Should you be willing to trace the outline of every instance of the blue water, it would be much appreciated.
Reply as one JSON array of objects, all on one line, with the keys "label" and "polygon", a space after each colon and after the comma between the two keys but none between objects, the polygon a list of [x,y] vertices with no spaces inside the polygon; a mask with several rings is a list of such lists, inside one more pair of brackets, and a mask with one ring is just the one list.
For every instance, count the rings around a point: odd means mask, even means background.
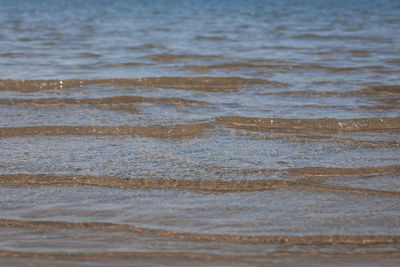
[{"label": "blue water", "polygon": [[[400,6],[398,1],[193,1],[48,1],[3,1],[0,10],[0,28],[1,77],[17,79],[57,78],[61,79],[72,78],[82,79],[174,75],[194,75],[198,73],[181,68],[197,63],[190,60],[183,62],[159,62],[151,60],[151,56],[160,54],[207,55],[219,56],[204,63],[236,62],[246,60],[270,60],[279,64],[283,62],[318,64],[329,67],[360,67],[376,66],[390,73],[378,73],[361,70],[348,78],[346,72],[346,80],[369,82],[393,81],[398,79],[398,63],[394,64],[389,61],[399,59],[400,25]],[[310,76],[308,71],[292,72],[288,75],[277,73],[277,79],[301,81],[299,77]],[[226,75],[226,70],[218,70],[216,74]],[[252,76],[263,76],[268,74],[246,73]],[[330,76],[344,79],[342,75]],[[120,63],[133,63],[125,66]]]}]

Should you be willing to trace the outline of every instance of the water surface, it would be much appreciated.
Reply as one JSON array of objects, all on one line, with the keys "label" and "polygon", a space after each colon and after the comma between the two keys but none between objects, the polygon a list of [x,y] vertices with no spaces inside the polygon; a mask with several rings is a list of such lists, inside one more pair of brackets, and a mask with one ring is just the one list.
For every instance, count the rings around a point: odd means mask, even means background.
[{"label": "water surface", "polygon": [[386,265],[399,265],[400,222],[400,4],[396,1],[257,1],[136,1],[120,0],[108,1],[2,0],[0,11],[0,262],[7,266],[78,266],[84,262],[88,266],[128,265],[135,264],[143,266],[186,265],[248,266],[272,264],[287,265]]}]

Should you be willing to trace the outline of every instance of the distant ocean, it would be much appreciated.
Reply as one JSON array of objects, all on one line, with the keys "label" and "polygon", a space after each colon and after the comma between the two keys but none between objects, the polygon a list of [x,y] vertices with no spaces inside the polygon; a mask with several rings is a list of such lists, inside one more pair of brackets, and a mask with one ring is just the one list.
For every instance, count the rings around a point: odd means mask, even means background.
[{"label": "distant ocean", "polygon": [[332,1],[295,0],[272,1],[250,0],[215,1],[43,0],[0,0],[0,266],[60,266],[139,265],[143,266],[178,265],[250,266],[272,264],[296,266],[323,265],[372,265],[399,266],[400,259],[400,1]]}]

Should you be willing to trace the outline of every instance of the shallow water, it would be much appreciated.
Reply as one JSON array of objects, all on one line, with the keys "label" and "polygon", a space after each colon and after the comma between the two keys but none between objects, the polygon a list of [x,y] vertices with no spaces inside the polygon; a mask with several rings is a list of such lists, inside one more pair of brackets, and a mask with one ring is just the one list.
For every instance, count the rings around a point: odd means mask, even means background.
[{"label": "shallow water", "polygon": [[0,263],[6,266],[73,266],[77,265],[100,266],[137,264],[142,266],[187,265],[247,266],[277,264],[285,266],[302,265],[398,265],[400,257],[400,30],[400,4],[396,1],[167,1],[61,1],[3,0],[0,7]]}]

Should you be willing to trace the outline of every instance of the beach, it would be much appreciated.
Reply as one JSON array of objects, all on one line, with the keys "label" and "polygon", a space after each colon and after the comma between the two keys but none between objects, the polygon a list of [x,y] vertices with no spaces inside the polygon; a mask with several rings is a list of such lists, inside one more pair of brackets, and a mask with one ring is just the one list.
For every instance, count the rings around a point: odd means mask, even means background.
[{"label": "beach", "polygon": [[372,1],[239,1],[137,1],[119,0],[59,1],[3,0],[0,7],[0,265],[5,266],[296,266],[398,266],[400,262],[400,18],[400,2],[392,0]]}]

